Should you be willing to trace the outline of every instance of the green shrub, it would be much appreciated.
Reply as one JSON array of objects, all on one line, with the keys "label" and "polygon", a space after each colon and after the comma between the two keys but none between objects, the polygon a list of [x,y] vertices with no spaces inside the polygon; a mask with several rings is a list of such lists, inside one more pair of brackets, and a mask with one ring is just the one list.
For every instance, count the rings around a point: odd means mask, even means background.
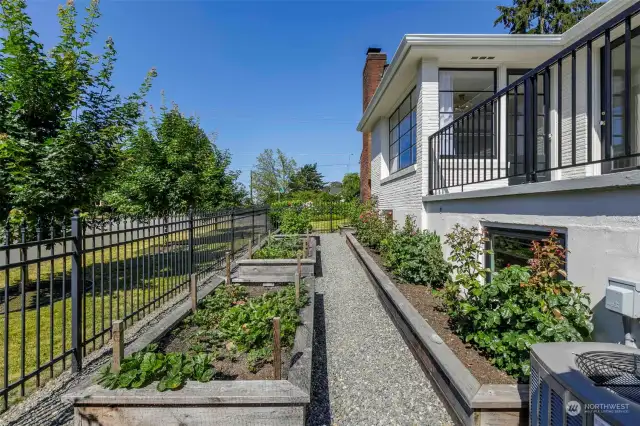
[{"label": "green shrub", "polygon": [[382,241],[387,238],[392,234],[394,227],[394,222],[390,217],[386,216],[379,212],[374,203],[369,202],[363,206],[361,211],[354,224],[355,226],[358,240],[363,244],[374,250],[379,250]]},{"label": "green shrub", "polygon": [[484,237],[475,228],[467,229],[457,225],[452,233],[447,235],[447,242],[452,250],[451,259],[457,272],[456,277],[440,294],[457,333],[466,341],[471,343],[487,355],[496,367],[526,383],[530,372],[529,353],[532,344],[542,342],[582,341],[588,338],[593,329],[591,321],[590,299],[581,289],[565,279],[566,274],[563,269],[567,251],[559,243],[555,232],[541,242],[532,242],[533,258],[527,267],[509,266],[494,275],[488,284],[483,279],[486,272],[477,260],[483,252]]},{"label": "green shrub", "polygon": [[414,284],[423,284],[441,288],[448,279],[450,268],[443,255],[439,236],[435,232],[423,231],[416,228],[415,221],[411,216],[407,215],[403,229],[389,236],[381,242],[381,253],[383,257],[385,266],[389,268],[397,277],[406,282]]},{"label": "green shrub", "polygon": [[312,229],[310,216],[310,212],[305,207],[301,207],[297,208],[290,208],[284,211],[280,225],[280,229],[283,234],[303,234],[311,231]]},{"label": "green shrub", "polygon": [[301,254],[302,246],[299,238],[290,236],[288,237],[278,238],[272,237],[267,241],[266,245],[254,253],[252,257],[254,259],[296,259],[299,252]]}]

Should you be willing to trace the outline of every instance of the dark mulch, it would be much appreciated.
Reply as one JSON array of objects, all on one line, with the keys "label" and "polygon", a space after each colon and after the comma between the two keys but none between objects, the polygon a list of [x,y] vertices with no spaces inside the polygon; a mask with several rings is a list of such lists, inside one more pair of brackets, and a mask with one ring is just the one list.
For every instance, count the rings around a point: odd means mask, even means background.
[{"label": "dark mulch", "polygon": [[[245,353],[237,352],[236,357],[231,360],[228,356],[223,359],[216,359],[213,364],[216,374],[215,378],[219,380],[269,380],[274,378],[274,369],[271,361],[267,363],[255,373],[250,372],[247,367],[247,357]],[[175,352],[193,353],[191,349],[193,336],[197,333],[198,327],[181,324],[169,334],[159,341],[159,347],[164,353]],[[276,286],[271,288],[265,287],[261,285],[247,285],[246,288],[250,298],[257,297],[269,291],[278,291],[281,287]],[[281,371],[283,379],[287,379],[288,368],[291,361],[291,348],[282,348],[281,353],[281,360],[282,364]]]},{"label": "dark mulch", "polygon": [[385,272],[411,304],[423,317],[455,354],[458,358],[470,371],[480,384],[516,384],[517,380],[492,365],[490,361],[472,346],[466,343],[451,330],[448,316],[443,310],[440,302],[431,292],[431,288],[427,286],[403,283],[383,266],[381,255],[365,248],[374,260]]}]

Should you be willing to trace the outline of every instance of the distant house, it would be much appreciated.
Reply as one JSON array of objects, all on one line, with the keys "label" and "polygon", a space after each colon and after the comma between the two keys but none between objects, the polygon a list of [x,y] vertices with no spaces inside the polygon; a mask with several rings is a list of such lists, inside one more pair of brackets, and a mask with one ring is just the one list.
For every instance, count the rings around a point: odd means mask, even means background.
[{"label": "distant house", "polygon": [[326,192],[332,195],[339,195],[342,189],[342,183],[337,181],[335,181],[327,184],[323,189]]},{"label": "distant house", "polygon": [[526,263],[530,240],[544,238],[552,228],[557,229],[570,252],[567,264],[568,278],[591,294],[595,315],[597,340],[623,341],[621,317],[605,310],[603,298],[609,278],[620,277],[640,284],[640,17],[638,0],[609,0],[598,10],[562,35],[442,35],[414,34],[404,36],[389,65],[380,49],[368,50],[363,73],[364,112],[357,129],[363,132],[361,183],[363,196],[375,196],[380,207],[400,221],[412,214],[423,229],[435,230],[442,237],[457,223],[487,230],[495,254],[485,259],[486,266],[496,270],[510,263]]}]

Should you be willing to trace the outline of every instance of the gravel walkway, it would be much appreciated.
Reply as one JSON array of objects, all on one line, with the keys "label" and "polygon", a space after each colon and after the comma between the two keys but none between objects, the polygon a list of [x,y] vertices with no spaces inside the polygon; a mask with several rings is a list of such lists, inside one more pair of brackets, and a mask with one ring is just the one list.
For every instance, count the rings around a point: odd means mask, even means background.
[{"label": "gravel walkway", "polygon": [[380,303],[366,275],[346,244],[344,237],[337,234],[330,234],[321,236],[322,277],[316,281],[316,330],[314,352],[314,371],[312,405],[310,411],[310,425],[454,425],[446,409]]}]

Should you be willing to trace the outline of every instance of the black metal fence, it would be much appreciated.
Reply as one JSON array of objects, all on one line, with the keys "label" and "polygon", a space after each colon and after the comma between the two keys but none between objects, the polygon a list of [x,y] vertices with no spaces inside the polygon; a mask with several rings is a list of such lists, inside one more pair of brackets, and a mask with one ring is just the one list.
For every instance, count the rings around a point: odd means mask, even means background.
[{"label": "black metal fence", "polygon": [[110,339],[112,322],[119,319],[130,325],[188,288],[192,273],[199,280],[204,280],[211,274],[224,267],[225,252],[230,251],[233,256],[247,249],[248,245],[272,230],[267,207],[213,212],[196,212],[150,219],[118,218],[83,218],[77,210],[69,222],[5,225],[4,241],[0,246],[0,283],[3,289],[0,311],[0,319],[3,323],[0,345],[0,396],[3,400],[3,409],[70,366],[75,371],[81,370],[83,356],[105,344]]},{"label": "black metal fence", "polygon": [[639,112],[636,100],[638,93],[636,80],[637,61],[632,50],[632,40],[640,34],[640,27],[633,28],[640,9],[640,2],[629,8],[502,89],[429,137],[429,193],[448,188],[506,179],[512,184],[551,180],[551,172],[590,166],[595,168],[592,174],[601,174],[640,167],[640,148],[637,129]]},{"label": "black metal fence", "polygon": [[329,233],[339,231],[341,227],[349,226],[352,214],[357,205],[355,202],[339,202],[281,202],[270,207],[269,214],[271,224],[274,229],[280,228],[286,224],[287,218],[285,213],[289,211],[309,224],[310,229],[312,233]]}]

